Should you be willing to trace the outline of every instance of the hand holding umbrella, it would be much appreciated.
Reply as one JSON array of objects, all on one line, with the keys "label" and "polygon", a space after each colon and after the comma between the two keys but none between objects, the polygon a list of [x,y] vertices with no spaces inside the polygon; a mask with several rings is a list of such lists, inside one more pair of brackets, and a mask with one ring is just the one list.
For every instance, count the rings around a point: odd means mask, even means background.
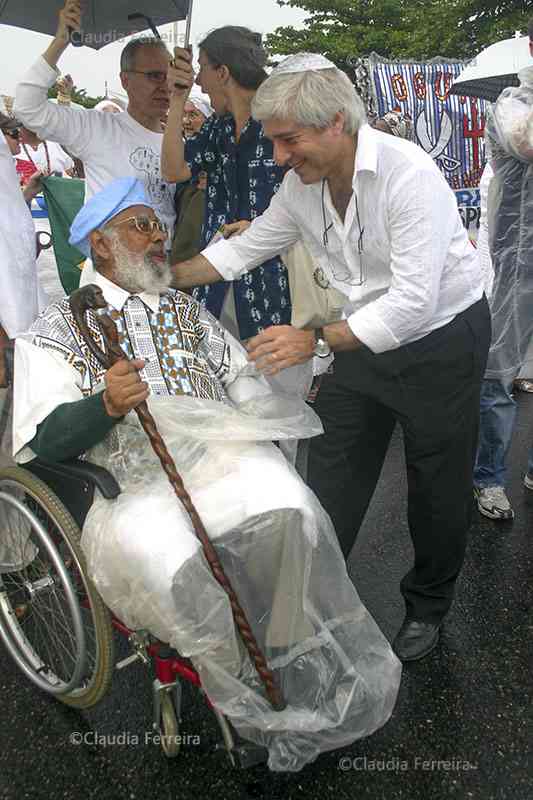
[{"label": "hand holding umbrella", "polygon": [[82,46],[81,35],[81,17],[82,13],[81,0],[67,0],[64,7],[59,14],[58,27],[56,33],[55,40],[59,46],[62,42],[62,49],[58,54],[58,58],[71,42],[74,46]]},{"label": "hand holding umbrella", "polygon": [[192,65],[192,52],[187,48],[174,47],[174,58],[171,62],[168,71],[167,80],[170,93],[175,96],[182,96],[185,100],[188,96],[195,81],[195,74]]}]

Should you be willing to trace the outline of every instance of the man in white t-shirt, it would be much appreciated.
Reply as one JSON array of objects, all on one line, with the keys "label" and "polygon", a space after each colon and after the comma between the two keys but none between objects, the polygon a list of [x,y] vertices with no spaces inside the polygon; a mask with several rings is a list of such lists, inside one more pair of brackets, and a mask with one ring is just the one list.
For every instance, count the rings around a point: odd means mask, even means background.
[{"label": "man in white t-shirt", "polygon": [[120,79],[129,99],[127,112],[120,114],[110,114],[82,108],[56,104],[48,100],[47,91],[58,79],[57,61],[69,45],[68,29],[80,30],[81,21],[80,0],[68,0],[60,13],[56,36],[48,48],[32,67],[17,88],[15,102],[15,113],[18,119],[42,139],[58,142],[84,163],[86,182],[86,200],[117,177],[132,176],[142,180],[160,219],[166,223],[172,233],[175,218],[174,201],[175,186],[162,180],[160,172],[160,159],[163,131],[160,119],[169,109],[169,97],[166,80],[170,54],[161,40],[143,38],[130,41],[121,54]]}]

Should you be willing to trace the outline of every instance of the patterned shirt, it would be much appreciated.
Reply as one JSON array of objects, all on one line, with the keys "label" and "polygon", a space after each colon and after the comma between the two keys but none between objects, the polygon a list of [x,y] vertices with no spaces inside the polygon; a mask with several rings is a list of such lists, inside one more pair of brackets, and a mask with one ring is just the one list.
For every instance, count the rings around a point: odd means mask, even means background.
[{"label": "patterned shirt", "polygon": [[[107,312],[117,327],[121,347],[128,358],[143,358],[146,363],[140,374],[156,397],[184,394],[203,399],[226,401],[224,384],[231,379],[235,366],[231,362],[231,349],[227,336],[216,320],[195,301],[179,291],[170,290],[159,298],[159,308],[151,308],[137,295],[129,296],[120,311],[108,304]],[[80,373],[82,395],[91,396],[102,381],[105,369],[90,351],[74,319],[67,297],[59,303],[51,305],[35,322],[30,330],[31,341],[35,345],[60,355]],[[94,312],[87,311],[86,321],[99,348],[104,349],[102,337]]]},{"label": "patterned shirt", "polygon": [[[131,295],[96,271],[94,282],[102,291],[107,304],[107,312],[117,327],[120,345],[126,356],[145,360],[145,365],[139,372],[141,379],[149,385],[151,396],[164,398],[186,396],[211,403],[215,400],[214,416],[220,404],[232,406],[257,395],[270,394],[270,388],[248,360],[246,351],[200,303],[179,291],[170,289],[161,295],[146,292]],[[67,298],[49,306],[35,321],[27,333],[17,338],[15,381],[16,406],[12,448],[21,464],[35,456],[27,444],[34,438],[38,425],[61,404],[75,402],[104,390],[105,369],[88,346],[72,313],[69,302]],[[153,456],[135,413],[129,413],[113,427],[103,440],[86,454],[92,461],[106,467],[122,481],[130,481],[133,474],[142,476],[143,468]],[[95,312],[88,310],[85,321],[98,348],[105,349]]]},{"label": "patterned shirt", "polygon": [[[285,171],[274,162],[272,144],[265,136],[261,124],[250,118],[236,142],[234,117],[230,114],[221,117],[213,116],[208,119],[197,135],[185,142],[185,156],[195,180],[201,171],[207,172],[206,210],[202,239],[202,248],[210,241],[221,225],[241,220],[253,220],[264,212],[281,184]],[[287,271],[280,258],[277,256],[266,261],[258,268],[234,282],[236,314],[241,338],[246,339],[274,324],[290,324],[291,308]],[[228,283],[221,283],[194,289],[194,296],[216,316],[220,316]]]}]

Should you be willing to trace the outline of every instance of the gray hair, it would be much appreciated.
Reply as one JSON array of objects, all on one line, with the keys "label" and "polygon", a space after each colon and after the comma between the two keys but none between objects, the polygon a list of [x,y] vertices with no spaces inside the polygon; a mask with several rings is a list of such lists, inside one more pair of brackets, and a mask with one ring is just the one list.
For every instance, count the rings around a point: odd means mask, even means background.
[{"label": "gray hair", "polygon": [[135,69],[135,63],[137,51],[143,47],[158,47],[164,49],[168,55],[168,49],[162,39],[149,36],[135,38],[129,41],[121,52],[120,65],[120,72],[127,72]]},{"label": "gray hair", "polygon": [[353,136],[366,121],[366,113],[364,105],[347,75],[337,68],[312,70],[276,75],[275,70],[258,89],[252,102],[252,116],[259,121],[274,119],[289,119],[304,127],[326,128],[331,124],[337,112],[343,112],[345,117],[344,132]]}]

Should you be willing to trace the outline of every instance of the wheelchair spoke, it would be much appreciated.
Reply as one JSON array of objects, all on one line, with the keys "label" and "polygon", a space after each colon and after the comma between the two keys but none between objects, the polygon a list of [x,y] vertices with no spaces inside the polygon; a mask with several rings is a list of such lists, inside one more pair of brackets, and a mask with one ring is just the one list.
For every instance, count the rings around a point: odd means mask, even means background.
[{"label": "wheelchair spoke", "polygon": [[41,480],[25,468],[11,467],[0,471],[0,552],[5,560],[0,566],[12,571],[0,574],[0,637],[23,672],[38,686],[73,707],[84,708],[95,704],[109,687],[113,670],[112,633],[108,614],[86,572],[78,527],[61,502]]},{"label": "wheelchair spoke", "polygon": [[[16,573],[11,573],[3,577],[4,586],[10,597],[10,604],[32,651],[41,653],[40,661],[46,661],[47,668],[55,673],[61,680],[68,680],[76,664],[77,642],[73,632],[71,619],[67,616],[65,607],[67,600],[58,576],[52,573],[52,565],[37,555],[29,565]],[[45,590],[32,597],[28,597],[28,587],[34,588],[36,581],[49,577],[54,582],[52,588]],[[21,614],[16,613],[18,608],[24,609]],[[44,651],[45,658],[41,657]]]},{"label": "wheelchair spoke", "polygon": [[[55,636],[51,637],[46,637],[46,648],[49,654],[49,667],[61,680],[68,680],[76,662],[76,656],[72,654],[72,651],[66,647],[62,638],[55,629]],[[41,609],[34,608],[36,616],[41,619],[43,629],[47,627],[49,635],[56,626],[57,619],[53,615],[41,615]],[[58,660],[63,671],[59,673],[55,665]],[[65,656],[73,664],[68,666]],[[53,650],[50,648],[53,644]]]},{"label": "wheelchair spoke", "polygon": [[[72,622],[70,618],[66,616],[64,608],[66,601],[66,596],[63,602],[59,599],[59,594],[63,587],[59,584],[59,586],[55,585],[53,590],[49,593],[50,601],[49,605],[45,599],[46,595],[39,596],[37,603],[38,607],[47,614],[55,631],[58,641],[60,640],[60,629],[68,637],[75,651],[76,647],[76,639],[72,629]],[[42,618],[46,619],[46,615]]]},{"label": "wheelchair spoke", "polygon": [[[39,604],[40,608],[47,613],[49,619],[53,619],[57,641],[59,642],[61,634],[58,629],[60,628],[69,639],[72,647],[72,652],[75,653],[77,645],[70,621],[66,616],[64,612],[64,606],[58,598],[59,587],[56,587],[51,596],[54,600],[57,607],[57,613],[52,604],[47,604],[42,598]],[[86,643],[87,647],[88,665],[87,673],[90,674],[93,667],[96,662],[96,642],[90,612],[84,613],[82,609],[82,617],[84,624],[84,629],[87,639]]]}]

